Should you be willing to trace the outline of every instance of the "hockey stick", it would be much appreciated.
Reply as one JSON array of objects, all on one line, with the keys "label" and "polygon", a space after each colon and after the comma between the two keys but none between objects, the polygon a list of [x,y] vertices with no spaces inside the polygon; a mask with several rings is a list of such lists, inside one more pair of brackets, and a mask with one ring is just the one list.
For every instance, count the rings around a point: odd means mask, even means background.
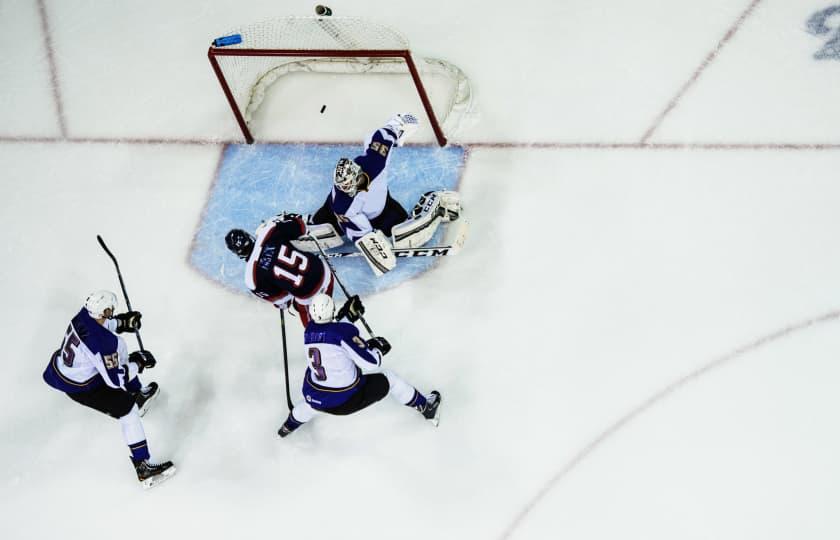
[{"label": "hockey stick", "polygon": [[[97,235],[97,240],[101,246],[114,263],[118,276],[124,298],[129,311],[133,311],[131,305],[118,264],[117,260],[109,249],[100,235]],[[142,341],[139,330],[134,331],[139,347],[141,351],[145,351]]]},{"label": "hockey stick", "polygon": [[290,397],[289,374],[288,367],[285,322],[284,310],[280,309],[281,321],[281,328],[283,351],[283,362],[285,378],[285,388],[288,408],[291,413],[293,407]]},{"label": "hockey stick", "polygon": [[[462,249],[469,227],[468,221],[462,220],[456,237],[451,243],[443,245],[427,246],[416,248],[399,248],[391,249],[396,258],[414,257],[439,257],[455,255]],[[349,252],[337,252],[326,254],[321,250],[322,255],[327,258],[360,257],[364,255],[359,251]]]},{"label": "hockey stick", "polygon": [[[405,248],[391,249],[396,258],[419,257],[437,257],[454,255],[459,251],[453,246],[446,245],[442,246],[434,246],[419,248]],[[357,251],[353,252],[335,252],[324,255],[328,258],[337,258],[360,257],[364,255],[360,252]]]},{"label": "hockey stick", "polygon": [[[314,235],[306,235],[314,242],[329,268],[335,280],[341,288],[347,299],[351,298],[350,294],[339,278],[335,270],[317,239]],[[374,337],[375,335],[363,316],[359,315],[359,319],[371,337]]]}]

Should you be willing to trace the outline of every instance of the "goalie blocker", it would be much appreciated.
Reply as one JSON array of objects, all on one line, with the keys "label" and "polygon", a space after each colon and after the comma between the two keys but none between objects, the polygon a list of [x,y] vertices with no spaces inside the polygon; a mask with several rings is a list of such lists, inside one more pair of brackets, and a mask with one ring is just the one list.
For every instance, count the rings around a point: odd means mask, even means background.
[{"label": "goalie blocker", "polygon": [[356,247],[362,254],[377,277],[382,275],[393,269],[396,264],[396,258],[392,250],[387,238],[380,230],[375,230],[360,238],[355,243]]}]

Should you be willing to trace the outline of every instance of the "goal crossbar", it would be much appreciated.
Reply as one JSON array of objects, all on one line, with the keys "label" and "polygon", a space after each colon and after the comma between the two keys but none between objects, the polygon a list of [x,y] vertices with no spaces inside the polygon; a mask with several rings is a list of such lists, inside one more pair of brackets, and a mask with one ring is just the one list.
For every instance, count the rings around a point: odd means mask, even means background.
[{"label": "goal crossbar", "polygon": [[222,56],[259,57],[360,58],[388,58],[401,59],[405,62],[439,145],[443,146],[447,145],[447,140],[435,114],[415,63],[409,50],[331,49],[258,49],[236,48],[229,49],[212,46],[208,50],[208,58],[245,139],[248,144],[253,144],[254,138],[220,66],[217,57]]}]

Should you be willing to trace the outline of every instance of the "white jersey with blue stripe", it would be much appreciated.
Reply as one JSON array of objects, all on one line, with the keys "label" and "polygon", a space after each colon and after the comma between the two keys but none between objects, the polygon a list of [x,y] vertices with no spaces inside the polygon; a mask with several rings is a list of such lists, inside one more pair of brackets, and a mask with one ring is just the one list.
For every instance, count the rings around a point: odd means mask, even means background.
[{"label": "white jersey with blue stripe", "polygon": [[65,392],[72,393],[94,389],[105,384],[113,388],[123,388],[126,382],[137,376],[137,365],[128,362],[128,351],[124,339],[115,333],[117,321],[112,319],[106,320],[102,326],[83,308],[71,321],[65,333],[60,349],[53,354],[43,376],[45,381],[51,386]]},{"label": "white jersey with blue stripe", "polygon": [[349,399],[359,388],[362,372],[376,370],[381,364],[381,355],[378,350],[368,348],[365,342],[359,335],[359,331],[353,324],[346,322],[333,322],[322,324],[310,322],[305,329],[304,338],[307,357],[309,363],[304,380],[303,389],[304,397],[315,409],[325,409],[337,406]]},{"label": "white jersey with blue stripe", "polygon": [[363,173],[369,178],[368,187],[363,191],[359,191],[352,197],[340,190],[333,187],[331,195],[332,211],[336,214],[338,221],[347,237],[351,240],[359,238],[372,231],[370,220],[377,218],[384,210],[388,194],[388,178],[386,168],[390,158],[390,151],[396,144],[397,136],[390,129],[380,128],[371,134],[365,142],[366,151],[363,155],[357,156],[354,160],[361,168]]}]

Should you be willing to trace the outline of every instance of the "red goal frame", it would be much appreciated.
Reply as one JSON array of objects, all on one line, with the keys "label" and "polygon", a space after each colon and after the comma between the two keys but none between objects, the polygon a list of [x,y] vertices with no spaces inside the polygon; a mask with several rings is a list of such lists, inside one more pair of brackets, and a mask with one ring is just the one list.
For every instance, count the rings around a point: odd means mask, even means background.
[{"label": "red goal frame", "polygon": [[254,138],[235,99],[217,58],[221,56],[258,57],[266,56],[289,57],[351,58],[355,57],[378,58],[393,58],[402,59],[406,64],[439,145],[443,147],[447,144],[447,140],[435,114],[416,66],[409,50],[353,50],[319,49],[308,50],[294,49],[229,49],[212,46],[208,49],[208,58],[244,137],[248,144],[254,144]]}]

